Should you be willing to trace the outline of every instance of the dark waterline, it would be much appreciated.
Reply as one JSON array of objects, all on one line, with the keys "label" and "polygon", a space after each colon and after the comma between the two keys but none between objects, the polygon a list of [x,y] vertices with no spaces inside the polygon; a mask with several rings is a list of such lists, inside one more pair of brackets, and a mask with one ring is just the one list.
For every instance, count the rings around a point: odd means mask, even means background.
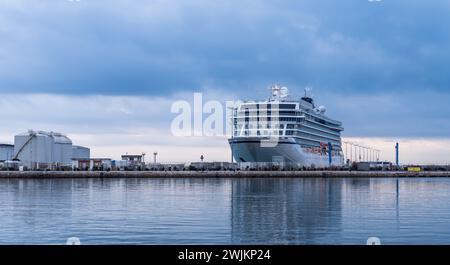
[{"label": "dark waterline", "polygon": [[382,178],[372,179],[326,179],[322,178],[284,179],[236,179],[40,179],[4,179],[0,180],[0,244],[64,244],[67,238],[75,236],[81,239],[82,244],[364,244],[369,236],[379,237],[383,244],[450,244],[450,178],[425,178],[403,179]]}]

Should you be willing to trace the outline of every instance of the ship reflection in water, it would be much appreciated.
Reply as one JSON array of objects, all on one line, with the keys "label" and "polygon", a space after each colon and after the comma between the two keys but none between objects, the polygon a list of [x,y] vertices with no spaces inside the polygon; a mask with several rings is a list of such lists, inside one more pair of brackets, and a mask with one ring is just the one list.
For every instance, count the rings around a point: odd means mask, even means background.
[{"label": "ship reflection in water", "polygon": [[122,179],[100,180],[95,179],[25,180],[0,180],[0,244],[62,244],[70,237],[79,237],[82,244],[364,244],[369,236],[379,237],[383,244],[450,244],[450,179],[325,179],[319,178],[297,179],[237,179]]},{"label": "ship reflection in water", "polygon": [[338,181],[319,179],[287,179],[283,180],[273,179],[243,179],[233,180],[232,191],[231,223],[233,243],[261,243],[268,242],[277,244],[296,243],[320,243],[322,239],[329,243],[339,243],[339,238],[333,238],[341,229],[341,201],[342,181]]}]

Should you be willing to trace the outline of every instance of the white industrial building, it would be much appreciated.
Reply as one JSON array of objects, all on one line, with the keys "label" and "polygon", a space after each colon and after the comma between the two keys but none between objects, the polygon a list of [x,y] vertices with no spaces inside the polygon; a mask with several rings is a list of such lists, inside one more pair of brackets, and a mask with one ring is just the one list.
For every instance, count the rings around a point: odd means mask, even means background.
[{"label": "white industrial building", "polygon": [[24,166],[30,169],[34,169],[51,168],[57,166],[71,166],[72,160],[75,156],[83,156],[78,158],[89,158],[90,152],[88,148],[72,145],[72,141],[66,136],[60,133],[53,132],[35,131],[30,130],[30,131],[15,136],[14,147],[14,153],[13,160],[20,160],[22,166]]},{"label": "white industrial building", "polygon": [[109,158],[89,158],[85,159],[81,158],[74,158],[72,161],[72,169],[75,170],[79,170],[83,171],[90,170],[90,171],[97,170],[102,170],[106,171],[111,170],[112,166],[112,160]]},{"label": "white industrial building", "polygon": [[14,145],[8,144],[0,144],[0,161],[8,161],[12,160],[12,159],[14,155]]}]

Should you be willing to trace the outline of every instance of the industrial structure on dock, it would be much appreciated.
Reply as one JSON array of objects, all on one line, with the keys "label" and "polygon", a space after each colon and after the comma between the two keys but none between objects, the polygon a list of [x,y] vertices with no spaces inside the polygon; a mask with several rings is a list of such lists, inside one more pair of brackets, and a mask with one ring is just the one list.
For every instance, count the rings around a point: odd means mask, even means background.
[{"label": "industrial structure on dock", "polygon": [[8,161],[12,160],[14,153],[14,145],[10,144],[0,144],[0,161]]},{"label": "industrial structure on dock", "polygon": [[154,158],[152,162],[145,163],[145,153],[137,154],[124,154],[118,161],[110,158],[92,158],[88,147],[74,145],[71,139],[62,133],[30,130],[14,136],[14,144],[0,143],[0,171],[104,171],[280,171],[334,170],[378,171],[393,170],[404,170],[417,172],[424,171],[442,171],[448,170],[449,166],[441,166],[435,165],[431,166],[415,165],[400,166],[398,157],[399,143],[395,144],[396,156],[396,164],[379,160],[379,150],[348,142],[345,142],[345,155],[347,162],[341,165],[324,165],[318,166],[305,164],[301,161],[292,161],[278,160],[266,162],[256,161],[218,162],[203,162],[204,156],[200,157],[201,162],[176,163],[157,163],[156,156],[158,152],[153,152]]},{"label": "industrial structure on dock", "polygon": [[12,165],[19,165],[27,169],[33,170],[46,169],[60,169],[66,167],[71,167],[73,159],[90,159],[90,148],[74,145],[73,146],[72,140],[65,135],[60,133],[54,132],[36,131],[30,130],[19,134],[14,137],[14,145],[6,144],[0,145],[0,161],[8,162]]}]

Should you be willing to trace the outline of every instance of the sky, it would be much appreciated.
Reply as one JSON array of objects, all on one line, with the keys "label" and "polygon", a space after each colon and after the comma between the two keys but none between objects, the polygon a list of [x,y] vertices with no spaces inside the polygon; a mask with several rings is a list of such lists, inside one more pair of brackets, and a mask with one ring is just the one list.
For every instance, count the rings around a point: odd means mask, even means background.
[{"label": "sky", "polygon": [[288,87],[292,98],[301,97],[304,87],[311,87],[317,103],[326,106],[328,115],[344,123],[343,139],[382,149],[382,159],[393,160],[395,141],[401,144],[401,163],[450,164],[450,87],[450,16],[450,1],[386,0],[375,2],[364,0],[298,0],[294,1],[230,0],[226,1],[190,0],[136,0],[132,1],[112,0],[1,0],[0,8],[0,142],[12,142],[14,135],[29,129],[59,131],[67,134],[77,144],[89,146],[94,156],[119,158],[120,154],[158,151],[161,161],[197,161],[202,153],[207,161],[229,160],[230,153],[225,136],[207,137],[174,137],[169,126],[176,115],[170,111],[172,104],[180,99],[192,102],[194,92],[203,93],[204,100],[224,101],[243,99],[263,99],[268,97],[268,86],[278,82]]}]

